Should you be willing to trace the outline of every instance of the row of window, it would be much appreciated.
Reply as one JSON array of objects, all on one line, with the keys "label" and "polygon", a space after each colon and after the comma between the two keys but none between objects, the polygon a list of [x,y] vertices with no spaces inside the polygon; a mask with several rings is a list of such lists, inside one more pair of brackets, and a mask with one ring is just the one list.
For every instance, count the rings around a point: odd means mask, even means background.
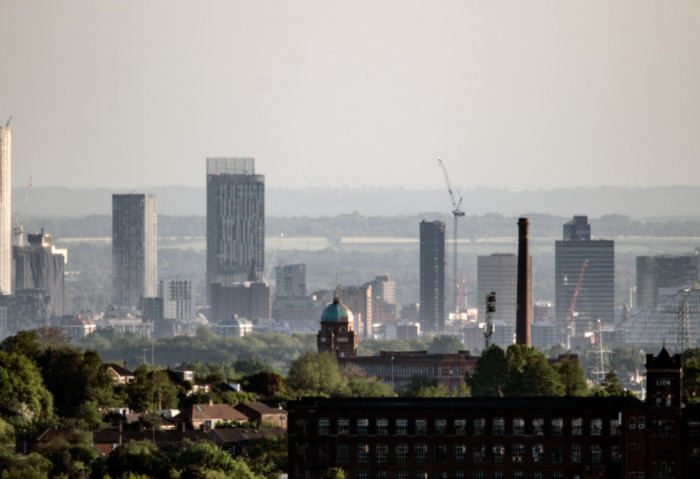
[{"label": "row of window", "polygon": [[[547,475],[542,471],[536,470],[532,471],[516,470],[509,474],[502,470],[485,471],[477,469],[473,470],[459,470],[455,471],[451,474],[445,471],[405,470],[400,469],[395,471],[359,469],[354,475],[344,470],[344,476],[348,479],[527,479],[564,479],[565,476],[564,471],[556,470]],[[301,470],[297,472],[297,478],[302,479],[311,479],[313,476],[310,471]],[[637,472],[629,474],[629,479],[646,479],[645,472]],[[601,471],[594,472],[597,473],[603,474],[601,469]]]},{"label": "row of window", "polygon": [[[323,417],[318,419],[318,436],[327,436],[332,434],[341,435],[367,435],[371,433],[378,436],[389,436],[389,418],[375,418],[372,430],[370,430],[370,420],[366,418],[359,418],[352,421],[347,418],[337,418],[334,431],[331,427],[331,418]],[[601,436],[606,433],[612,436],[620,435],[620,425],[618,419],[609,419],[605,430],[603,419],[599,417],[590,419],[586,424],[582,417],[571,418],[566,431],[572,436],[581,436],[585,433],[595,436]],[[546,426],[544,418],[532,418],[527,425],[525,418],[519,417],[512,419],[509,432],[514,436],[523,436],[527,434],[538,436],[545,436]],[[407,418],[395,418],[393,426],[393,436],[408,436],[410,431],[415,436],[424,436],[428,434],[428,420],[423,418],[414,418],[411,424]],[[491,420],[490,436],[505,436],[507,431],[505,418],[501,417],[496,417]],[[450,425],[449,433],[458,436],[467,434],[467,419],[454,419],[449,421]],[[550,419],[549,428],[549,434],[553,436],[561,436],[565,434],[565,423],[563,418],[559,417]],[[487,421],[484,417],[473,419],[471,432],[475,436],[487,435]],[[448,419],[435,419],[433,422],[432,435],[443,436],[448,434]],[[644,417],[640,417],[634,421],[637,428],[644,429]]]},{"label": "row of window", "polygon": [[[555,444],[546,448],[543,443],[534,444],[528,447],[524,444],[518,443],[508,446],[502,443],[484,444],[475,444],[469,452],[466,444],[441,445],[429,446],[425,443],[415,444],[411,447],[403,442],[394,445],[393,457],[390,457],[390,446],[386,443],[375,444],[373,448],[369,443],[361,442],[354,445],[356,454],[353,461],[360,464],[386,464],[390,463],[403,464],[411,461],[419,464],[432,463],[464,463],[470,461],[476,464],[492,463],[497,464],[511,463],[516,464],[532,463],[539,464],[547,462],[548,455],[552,464],[562,464],[566,462],[578,464],[584,463],[584,449],[581,444],[575,443],[566,448],[560,444]],[[595,443],[589,447],[586,463],[599,464],[604,462],[604,447]],[[347,444],[338,444],[336,448],[336,462],[341,464],[351,463],[351,446]],[[611,463],[620,463],[622,457],[620,444],[610,445],[609,455]],[[630,456],[643,455],[643,444],[630,444]],[[319,454],[320,462],[328,462],[327,452],[321,450]],[[320,447],[327,450],[327,446]]]}]

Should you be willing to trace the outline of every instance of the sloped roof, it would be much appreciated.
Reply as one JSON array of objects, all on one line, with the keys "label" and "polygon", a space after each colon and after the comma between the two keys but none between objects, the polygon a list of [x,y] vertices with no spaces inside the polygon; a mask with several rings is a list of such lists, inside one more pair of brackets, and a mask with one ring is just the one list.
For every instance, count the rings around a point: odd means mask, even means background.
[{"label": "sloped roof", "polygon": [[248,421],[249,419],[246,415],[230,406],[226,404],[196,404],[179,415],[178,417],[182,415],[188,417],[193,421],[216,420],[214,419],[229,420]]}]

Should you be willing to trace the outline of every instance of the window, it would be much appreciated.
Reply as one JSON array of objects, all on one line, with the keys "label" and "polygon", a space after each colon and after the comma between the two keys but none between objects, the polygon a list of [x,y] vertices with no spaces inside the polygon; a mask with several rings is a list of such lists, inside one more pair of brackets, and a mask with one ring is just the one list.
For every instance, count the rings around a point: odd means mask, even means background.
[{"label": "window", "polygon": [[376,434],[379,436],[387,436],[388,434],[388,419],[386,418],[378,418],[376,421]]},{"label": "window", "polygon": [[612,445],[611,446],[610,453],[611,463],[621,463],[622,456],[621,451],[621,446],[618,444],[614,444]]},{"label": "window", "polygon": [[630,443],[628,447],[629,458],[630,457],[635,457],[636,451],[636,444],[634,443]]},{"label": "window", "polygon": [[643,416],[639,416],[637,421],[637,425],[638,429],[642,430],[645,429],[645,417]]},{"label": "window", "polygon": [[435,419],[434,425],[435,427],[435,435],[440,436],[444,436],[446,433],[446,429],[447,423],[446,419]]},{"label": "window", "polygon": [[533,463],[543,463],[544,461],[544,445],[540,443],[532,445],[532,459]]},{"label": "window", "polygon": [[688,424],[688,435],[691,436],[700,436],[700,420],[689,420],[687,424]]},{"label": "window", "polygon": [[396,444],[395,448],[396,460],[397,463],[405,463],[407,462],[408,452],[408,445],[404,443],[398,443],[400,444]]},{"label": "window", "polygon": [[571,435],[576,436],[581,436],[583,432],[583,420],[580,416],[576,418],[572,418],[571,423]]},{"label": "window", "polygon": [[466,455],[466,445],[464,444],[454,444],[453,447],[454,461],[458,463],[461,463],[465,461]]},{"label": "window", "polygon": [[408,475],[406,470],[398,470],[396,473],[396,479],[408,479]]},{"label": "window", "polygon": [[636,418],[634,417],[629,417],[629,429],[632,430],[636,429]]},{"label": "window", "polygon": [[638,455],[638,456],[643,457],[645,454],[645,448],[644,443],[638,443],[637,447]]},{"label": "window", "polygon": [[534,471],[533,475],[533,479],[544,479],[543,472],[538,470],[539,471]]},{"label": "window", "polygon": [[349,461],[349,446],[346,444],[338,444],[336,452],[337,460],[340,463],[348,463]]},{"label": "window", "polygon": [[541,436],[544,435],[544,419],[542,418],[535,418],[532,420],[533,434],[537,436]]},{"label": "window", "polygon": [[367,470],[358,470],[357,477],[359,479],[369,479],[369,474]]},{"label": "window", "polygon": [[594,464],[600,464],[602,461],[602,449],[601,445],[597,444],[593,444],[595,445],[591,445],[591,462]]},{"label": "window", "polygon": [[486,446],[483,444],[475,444],[473,447],[473,462],[478,464],[486,462]]},{"label": "window", "polygon": [[369,462],[369,444],[361,442],[357,444],[357,461],[360,463],[365,463]]},{"label": "window", "polygon": [[427,420],[425,419],[416,419],[415,422],[415,434],[418,436],[423,436],[427,434]]},{"label": "window", "polygon": [[493,419],[493,435],[496,436],[501,436],[504,434],[505,430],[505,423],[504,418],[500,417]]},{"label": "window", "polygon": [[557,471],[553,471],[552,475],[552,479],[562,479],[564,478],[563,471],[555,470]]},{"label": "window", "polygon": [[525,431],[525,422],[523,418],[515,418],[512,422],[513,435],[517,436],[521,436],[524,435]]},{"label": "window", "polygon": [[384,443],[378,443],[375,448],[375,455],[376,453],[375,459],[376,463],[384,464],[388,462],[388,444]]},{"label": "window", "polygon": [[466,435],[466,420],[464,419],[455,419],[454,422],[454,434],[459,436],[463,436]]},{"label": "window", "polygon": [[483,479],[485,478],[485,474],[483,470],[477,470],[475,471],[474,472],[474,476],[473,474],[474,479]]},{"label": "window", "polygon": [[520,443],[512,444],[511,454],[512,458],[512,462],[516,464],[522,464],[524,460],[525,448],[524,444]]},{"label": "window", "polygon": [[551,451],[552,461],[553,464],[562,464],[563,462],[563,456],[562,445],[560,444],[553,444],[552,447]]},{"label": "window", "polygon": [[636,472],[629,472],[628,475],[628,479],[637,479],[636,476]]},{"label": "window", "polygon": [[435,461],[439,463],[442,463],[446,461],[447,457],[447,446],[443,444],[439,444],[435,446]]},{"label": "window", "polygon": [[463,470],[457,470],[454,475],[454,479],[465,479],[465,471]]},{"label": "window", "polygon": [[337,421],[337,434],[340,435],[348,435],[349,433],[349,426],[350,422],[349,419],[345,418],[339,418]]},{"label": "window", "polygon": [[366,435],[368,434],[369,424],[369,419],[365,418],[359,418],[361,419],[357,419],[357,434],[360,435]]},{"label": "window", "polygon": [[504,471],[502,470],[495,470],[493,475],[494,479],[504,479]]},{"label": "window", "polygon": [[563,435],[563,419],[561,418],[553,418],[551,421],[551,425],[552,435],[555,436],[559,436]]},{"label": "window", "polygon": [[610,435],[613,436],[618,436],[621,434],[621,430],[620,423],[617,419],[611,419],[609,423],[610,429]]},{"label": "window", "polygon": [[415,475],[415,479],[428,479],[428,474],[426,471],[420,470],[416,470]]},{"label": "window", "polygon": [[582,461],[582,449],[581,444],[577,443],[573,443],[575,444],[571,444],[571,462],[575,464],[580,464]]},{"label": "window", "polygon": [[377,470],[376,475],[376,479],[387,479],[387,471],[385,470]]},{"label": "window", "polygon": [[318,435],[321,436],[328,436],[330,433],[330,419],[328,418],[319,418],[318,421]]},{"label": "window", "polygon": [[485,424],[486,422],[484,418],[475,418],[473,421],[474,431],[474,435],[477,436],[481,436],[485,434]]},{"label": "window", "polygon": [[525,479],[525,476],[524,471],[520,470],[517,470],[513,472],[513,479]]},{"label": "window", "polygon": [[425,443],[419,443],[415,445],[415,458],[417,463],[425,463],[427,460],[427,444]]},{"label": "window", "polygon": [[601,418],[593,418],[590,422],[590,432],[591,436],[601,436],[602,434],[602,426],[603,422]]},{"label": "window", "polygon": [[639,472],[638,475],[638,479],[645,479],[646,475],[645,477],[645,472]]},{"label": "window", "polygon": [[497,464],[503,464],[505,461],[505,445],[497,443],[492,446],[493,462]]},{"label": "window", "polygon": [[406,436],[408,433],[408,419],[404,418],[397,418],[396,421],[396,435],[399,436]]}]

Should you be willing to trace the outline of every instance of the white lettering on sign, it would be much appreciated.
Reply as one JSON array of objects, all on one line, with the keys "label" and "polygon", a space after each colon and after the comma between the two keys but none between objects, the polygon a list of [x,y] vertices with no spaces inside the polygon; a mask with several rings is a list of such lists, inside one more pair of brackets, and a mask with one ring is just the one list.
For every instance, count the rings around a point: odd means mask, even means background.
[{"label": "white lettering on sign", "polygon": [[656,385],[659,386],[671,386],[671,380],[669,379],[660,379],[656,381]]}]

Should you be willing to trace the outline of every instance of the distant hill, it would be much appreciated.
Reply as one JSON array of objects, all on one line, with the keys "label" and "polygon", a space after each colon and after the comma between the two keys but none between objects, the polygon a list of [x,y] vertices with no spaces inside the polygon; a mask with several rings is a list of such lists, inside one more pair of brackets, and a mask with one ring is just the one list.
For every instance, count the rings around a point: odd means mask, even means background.
[{"label": "distant hill", "polygon": [[[700,187],[679,186],[673,187],[634,188],[604,187],[522,191],[511,191],[492,188],[473,188],[461,192],[464,198],[462,209],[469,215],[493,213],[509,216],[548,214],[569,217],[577,213],[597,217],[609,214],[619,214],[637,218],[683,217],[700,218]],[[283,188],[266,188],[266,215],[272,217],[317,217],[356,213],[368,216],[414,215],[427,212],[449,213],[451,206],[447,192],[443,190],[410,190],[395,188],[344,188],[334,189],[312,188],[301,189]],[[129,193],[126,189],[114,190],[105,188],[79,189],[60,187],[32,187],[26,211],[27,216],[82,216],[111,214],[111,194],[116,193]],[[206,208],[205,187],[161,186],[141,189],[132,192],[157,194],[159,214],[178,216],[204,216]],[[25,191],[23,187],[13,189],[13,211],[21,211]]]}]

